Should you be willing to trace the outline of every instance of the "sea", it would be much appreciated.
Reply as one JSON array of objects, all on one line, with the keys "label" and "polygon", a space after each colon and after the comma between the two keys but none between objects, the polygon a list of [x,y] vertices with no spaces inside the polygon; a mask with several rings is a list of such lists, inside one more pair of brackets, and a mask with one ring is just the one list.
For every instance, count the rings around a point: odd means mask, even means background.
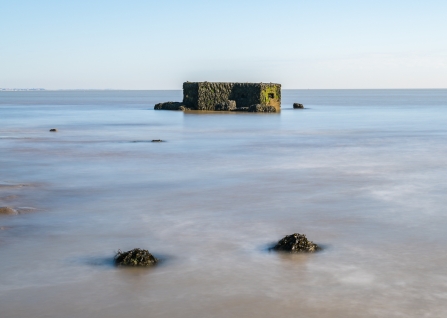
[{"label": "sea", "polygon": [[[159,317],[163,318],[290,317],[447,317],[447,89],[396,90],[283,90],[281,113],[187,112],[153,110],[154,103],[182,100],[182,91],[0,91],[0,206],[15,208],[19,215],[0,215],[0,317],[5,318],[61,318]],[[283,236],[299,232],[323,248],[320,252],[303,254],[276,253],[270,249]],[[134,248],[148,249],[161,262],[150,268],[114,267],[114,254]],[[304,103],[304,109],[292,109],[293,102]]]}]

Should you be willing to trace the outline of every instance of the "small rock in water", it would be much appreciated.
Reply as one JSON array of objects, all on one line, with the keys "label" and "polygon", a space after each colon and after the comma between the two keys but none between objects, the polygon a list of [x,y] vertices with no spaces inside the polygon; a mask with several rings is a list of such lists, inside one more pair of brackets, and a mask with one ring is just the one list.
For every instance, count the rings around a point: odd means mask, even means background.
[{"label": "small rock in water", "polygon": [[10,207],[0,207],[0,214],[11,215],[16,215],[19,213],[16,210]]},{"label": "small rock in water", "polygon": [[299,103],[294,103],[293,106],[294,109],[300,109],[304,108],[304,105]]},{"label": "small rock in water", "polygon": [[286,236],[277,243],[272,249],[279,251],[284,251],[293,253],[304,252],[311,252],[309,253],[315,252],[322,249],[318,245],[308,240],[304,234],[294,233],[294,234]]},{"label": "small rock in water", "polygon": [[48,130],[51,132],[55,132],[59,131],[55,128]]},{"label": "small rock in water", "polygon": [[159,139],[155,140],[150,141],[152,142],[163,142],[163,140]]},{"label": "small rock in water", "polygon": [[124,252],[123,253],[120,249],[115,256],[115,264],[118,266],[133,266],[131,267],[140,266],[142,267],[155,265],[159,261],[147,250],[137,248],[130,251]]}]

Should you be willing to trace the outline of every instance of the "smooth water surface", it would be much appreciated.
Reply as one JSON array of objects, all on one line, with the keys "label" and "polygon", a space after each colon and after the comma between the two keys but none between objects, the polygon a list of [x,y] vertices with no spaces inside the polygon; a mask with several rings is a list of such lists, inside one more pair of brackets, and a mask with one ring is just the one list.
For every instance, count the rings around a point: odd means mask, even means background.
[{"label": "smooth water surface", "polygon": [[[0,206],[11,206],[24,212],[17,216],[0,216],[0,317],[18,317],[183,317],[447,317],[447,90],[284,90],[281,114],[210,113],[153,111],[156,102],[181,99],[181,91],[84,91],[0,92]],[[292,255],[268,252],[269,245],[294,232],[305,233],[308,238],[325,247],[321,253]],[[148,269],[115,268],[112,261],[115,251],[145,247],[162,260],[159,266]],[[292,102],[304,103],[306,110],[291,109]],[[50,133],[49,128],[58,128],[58,133]],[[166,140],[161,143],[150,143],[154,139]]]}]

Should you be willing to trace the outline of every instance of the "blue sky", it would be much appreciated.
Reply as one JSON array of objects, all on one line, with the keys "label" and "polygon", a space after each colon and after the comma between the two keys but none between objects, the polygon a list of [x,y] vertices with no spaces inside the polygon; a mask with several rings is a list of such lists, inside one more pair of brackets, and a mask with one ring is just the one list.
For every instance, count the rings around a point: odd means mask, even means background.
[{"label": "blue sky", "polygon": [[279,82],[286,88],[447,88],[447,1],[343,1],[299,1],[230,0],[222,1],[112,1],[47,1],[0,0],[0,87],[6,88],[91,89],[180,89],[183,81],[230,81]]}]

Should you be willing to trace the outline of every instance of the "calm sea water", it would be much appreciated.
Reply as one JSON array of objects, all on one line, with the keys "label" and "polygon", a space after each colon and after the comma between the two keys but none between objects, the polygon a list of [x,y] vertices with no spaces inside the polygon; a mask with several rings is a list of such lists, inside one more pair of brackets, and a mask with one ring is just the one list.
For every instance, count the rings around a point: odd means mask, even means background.
[{"label": "calm sea water", "polygon": [[[0,216],[0,317],[18,317],[183,317],[447,317],[447,90],[284,90],[281,114],[189,113],[152,110],[156,102],[181,99],[181,91],[100,91],[0,92],[0,205],[34,211],[14,216]],[[309,255],[287,255],[268,252],[268,247],[283,236],[294,232],[305,233],[310,239],[324,247],[322,252]],[[160,265],[150,269],[114,268],[112,261],[115,251],[144,247],[162,260]],[[306,110],[292,110],[292,102],[304,103]],[[151,139],[164,139],[164,143],[150,143]],[[58,133],[49,133],[49,128],[58,128]]]}]

